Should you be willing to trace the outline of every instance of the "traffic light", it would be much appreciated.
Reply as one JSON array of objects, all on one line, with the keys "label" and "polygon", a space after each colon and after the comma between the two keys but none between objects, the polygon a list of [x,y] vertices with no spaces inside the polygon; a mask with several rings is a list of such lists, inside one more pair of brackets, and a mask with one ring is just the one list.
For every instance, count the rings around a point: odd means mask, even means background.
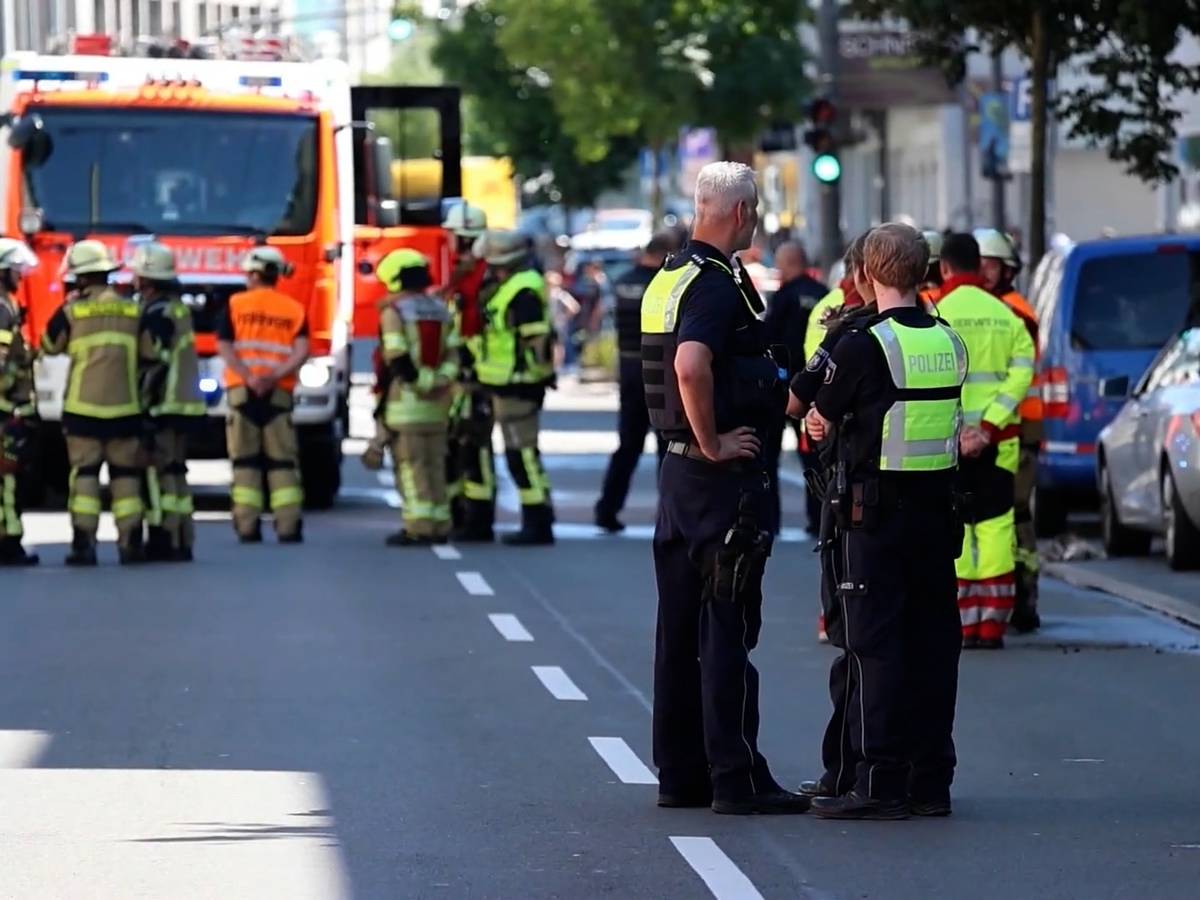
[{"label": "traffic light", "polygon": [[837,110],[833,103],[824,98],[817,98],[810,103],[807,112],[810,127],[804,132],[804,141],[813,151],[812,171],[817,180],[825,184],[837,183],[841,175],[841,166],[837,154],[837,144],[834,129],[837,118]]}]

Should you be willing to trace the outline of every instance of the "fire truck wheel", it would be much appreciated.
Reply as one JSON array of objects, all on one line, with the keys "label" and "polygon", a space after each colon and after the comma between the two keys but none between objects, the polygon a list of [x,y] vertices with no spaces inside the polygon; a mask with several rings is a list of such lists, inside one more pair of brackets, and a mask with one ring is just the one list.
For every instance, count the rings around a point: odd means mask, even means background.
[{"label": "fire truck wheel", "polygon": [[317,426],[302,426],[299,430],[301,475],[305,497],[305,508],[317,510],[328,509],[333,506],[340,487],[341,479],[340,471],[342,456],[340,441],[336,437],[331,425]]}]

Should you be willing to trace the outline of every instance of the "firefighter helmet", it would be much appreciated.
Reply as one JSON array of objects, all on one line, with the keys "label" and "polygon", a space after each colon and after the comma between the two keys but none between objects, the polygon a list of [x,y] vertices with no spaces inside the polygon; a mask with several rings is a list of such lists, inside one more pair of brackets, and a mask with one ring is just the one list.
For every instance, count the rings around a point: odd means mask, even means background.
[{"label": "firefighter helmet", "polygon": [[455,205],[449,210],[442,224],[444,228],[463,238],[476,238],[483,234],[487,227],[487,217],[485,211],[478,207],[464,201]]},{"label": "firefighter helmet", "polygon": [[129,265],[130,270],[139,277],[154,281],[171,281],[177,277],[174,255],[169,248],[159,242],[150,242],[138,246]]},{"label": "firefighter helmet", "polygon": [[[376,276],[389,290],[394,292],[404,289],[418,290],[430,285],[429,260],[421,252],[408,248],[400,248],[390,252],[383,257],[376,267]],[[416,286],[419,281],[420,287]]]},{"label": "firefighter helmet", "polygon": [[89,239],[74,243],[68,250],[63,259],[61,274],[68,276],[109,273],[119,268],[112,258],[106,245],[100,241]]},{"label": "firefighter helmet", "polygon": [[37,257],[23,241],[13,238],[0,238],[0,270],[12,270],[21,274],[35,267],[38,262]]},{"label": "firefighter helmet", "polygon": [[974,236],[979,245],[981,258],[993,258],[1001,260],[1008,267],[1019,270],[1021,266],[1021,261],[1010,238],[995,228],[985,228],[975,230]]}]

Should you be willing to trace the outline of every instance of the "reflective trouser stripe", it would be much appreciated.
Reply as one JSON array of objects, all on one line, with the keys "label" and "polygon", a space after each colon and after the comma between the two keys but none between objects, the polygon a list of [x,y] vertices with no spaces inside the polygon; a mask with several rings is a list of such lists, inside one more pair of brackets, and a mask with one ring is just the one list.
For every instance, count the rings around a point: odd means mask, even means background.
[{"label": "reflective trouser stripe", "polygon": [[270,490],[270,501],[272,510],[277,510],[283,507],[300,505],[303,501],[303,491],[301,487],[297,486],[288,486]]},{"label": "reflective trouser stripe", "polygon": [[3,475],[3,493],[2,497],[3,511],[3,536],[13,538],[19,538],[23,536],[23,529],[21,519],[17,507],[17,485],[15,477],[12,473]]},{"label": "reflective trouser stripe", "polygon": [[145,517],[146,523],[152,527],[161,526],[166,508],[165,499],[161,491],[158,473],[152,465],[147,471],[145,477],[148,500],[148,505]]},{"label": "reflective trouser stripe", "polygon": [[261,489],[246,486],[234,485],[232,488],[232,500],[235,505],[257,508],[261,510],[264,502],[263,493]]},{"label": "reflective trouser stripe", "polygon": [[102,505],[100,499],[94,497],[81,495],[77,493],[70,498],[69,507],[69,511],[81,515],[99,516],[102,510]]},{"label": "reflective trouser stripe", "polygon": [[113,516],[118,520],[133,517],[140,517],[144,510],[144,505],[140,497],[124,497],[119,499],[114,498],[112,505]]},{"label": "reflective trouser stripe", "polygon": [[549,480],[543,468],[536,448],[530,447],[523,447],[520,451],[520,457],[529,486],[518,490],[519,498],[522,505],[539,505],[547,503],[549,499]]},{"label": "reflective trouser stripe", "polygon": [[469,500],[489,502],[495,497],[495,484],[491,449],[487,447],[480,447],[478,454],[481,480],[477,482],[468,477],[464,478],[463,485],[463,494]]}]

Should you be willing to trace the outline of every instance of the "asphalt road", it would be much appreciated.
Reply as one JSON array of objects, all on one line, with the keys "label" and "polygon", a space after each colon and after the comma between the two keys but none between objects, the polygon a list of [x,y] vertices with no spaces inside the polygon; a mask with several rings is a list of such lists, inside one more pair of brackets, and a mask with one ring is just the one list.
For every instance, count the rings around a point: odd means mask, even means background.
[{"label": "asphalt road", "polygon": [[[465,547],[442,551],[384,549],[382,537],[397,525],[392,486],[348,461],[349,489],[337,511],[309,518],[304,547],[236,545],[225,512],[205,512],[194,565],[120,569],[110,547],[94,572],[67,571],[58,565],[69,533],[63,513],[31,514],[29,532],[46,559],[42,569],[5,576],[0,615],[0,897],[727,898],[1192,898],[1200,894],[1200,730],[1195,713],[1200,670],[1197,632],[1117,600],[1050,580],[1045,586],[1046,628],[1004,651],[964,657],[957,732],[960,761],[953,818],[889,823],[720,817],[702,810],[658,810],[649,766],[649,703],[654,604],[648,537],[654,494],[648,457],[631,500],[629,536],[602,538],[588,524],[612,423],[604,398],[578,393],[555,401],[545,441],[562,522],[554,549]],[[818,742],[829,709],[824,677],[833,652],[814,641],[816,567],[808,544],[792,529],[770,563],[763,643],[756,656],[763,678],[763,748],[782,782],[817,775]],[[794,516],[800,509],[799,485],[788,486],[786,501]],[[503,518],[512,522],[512,486],[502,493]],[[221,465],[206,464],[196,477],[220,479]]]}]

